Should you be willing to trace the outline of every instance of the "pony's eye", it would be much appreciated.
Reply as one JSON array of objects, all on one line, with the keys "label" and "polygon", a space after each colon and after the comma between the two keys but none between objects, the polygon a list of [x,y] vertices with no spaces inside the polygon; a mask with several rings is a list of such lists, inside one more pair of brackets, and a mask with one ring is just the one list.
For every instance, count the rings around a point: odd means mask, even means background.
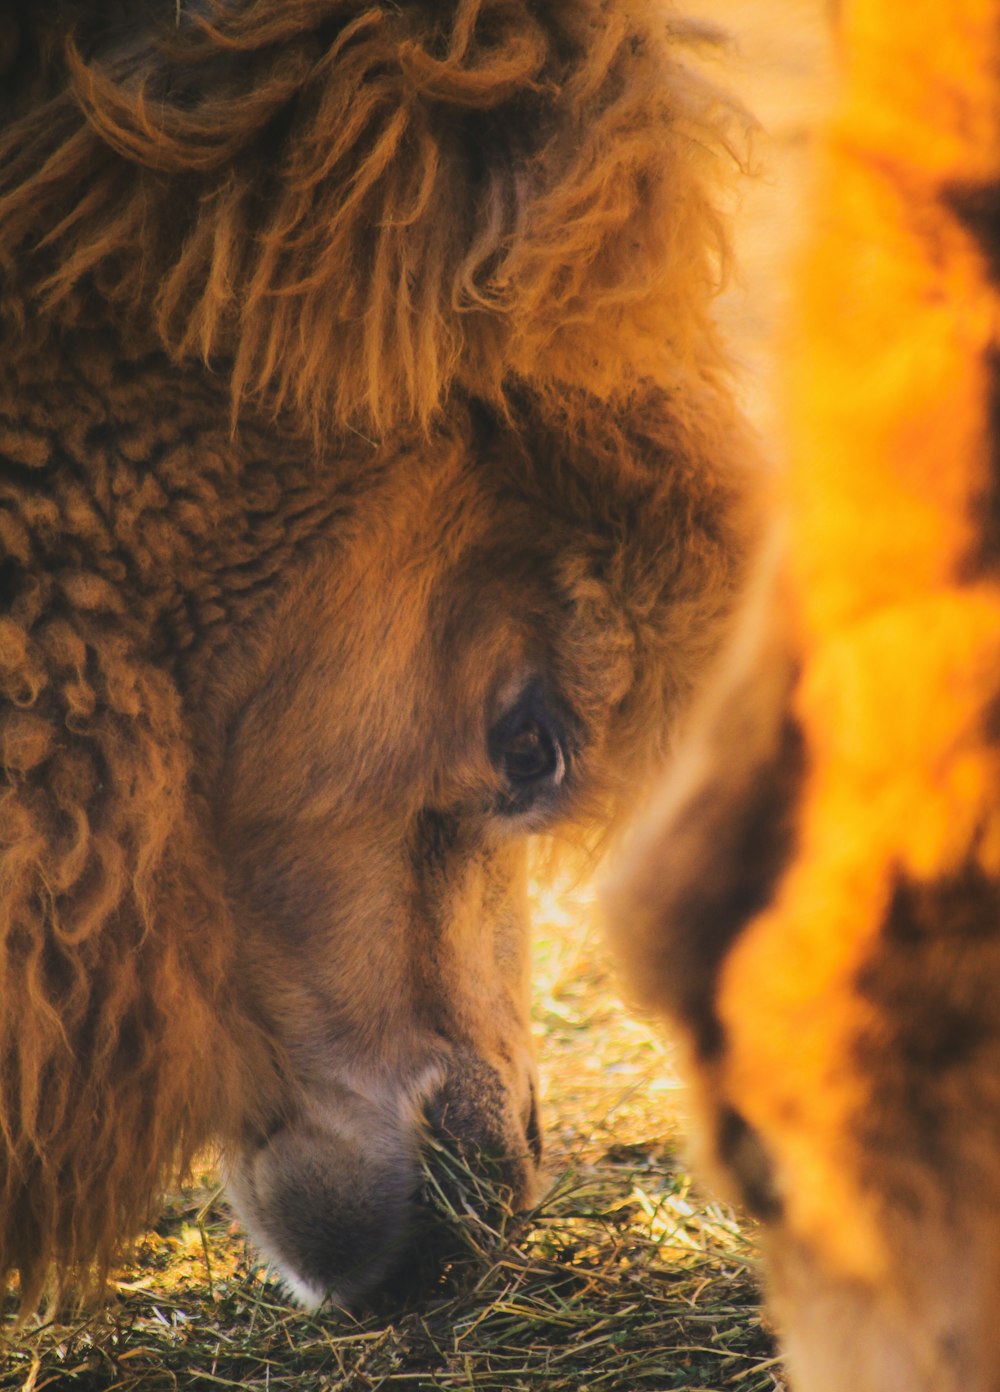
[{"label": "pony's eye", "polygon": [[565,759],[558,740],[552,731],[544,727],[535,719],[529,718],[522,727],[511,731],[495,744],[494,761],[511,784],[527,784],[543,779],[559,785],[565,774]]},{"label": "pony's eye", "polygon": [[515,704],[494,726],[489,735],[488,748],[492,764],[503,777],[507,790],[500,810],[508,814],[524,811],[541,798],[546,791],[555,790],[563,783],[567,773],[566,742],[559,723],[548,709],[539,689],[533,685],[523,693]]}]

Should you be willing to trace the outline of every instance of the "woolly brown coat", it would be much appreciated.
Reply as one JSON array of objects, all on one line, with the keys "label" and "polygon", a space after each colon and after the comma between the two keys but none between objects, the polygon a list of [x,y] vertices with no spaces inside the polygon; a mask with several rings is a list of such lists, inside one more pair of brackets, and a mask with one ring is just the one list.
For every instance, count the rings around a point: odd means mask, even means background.
[{"label": "woolly brown coat", "polygon": [[363,1294],[398,1260],[408,1223],[422,1127],[434,1124],[469,1153],[494,1152],[516,1200],[528,1195],[540,1147],[526,1006],[525,844],[529,831],[602,824],[664,750],[678,711],[718,640],[745,554],[745,436],[730,399],[708,315],[724,252],[716,194],[731,113],[677,61],[686,31],[650,0],[441,0],[207,3],[5,0],[0,10],[0,772],[0,1276],[18,1268],[30,1302],[49,1268],[101,1270],[149,1212],[161,1185],[207,1141],[221,1142],[241,1215],[304,1299]]}]

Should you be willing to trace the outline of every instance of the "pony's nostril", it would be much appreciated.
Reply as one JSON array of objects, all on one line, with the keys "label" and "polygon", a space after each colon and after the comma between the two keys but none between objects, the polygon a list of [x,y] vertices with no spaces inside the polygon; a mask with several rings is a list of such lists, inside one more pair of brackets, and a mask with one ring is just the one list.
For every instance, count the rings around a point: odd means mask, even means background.
[{"label": "pony's nostril", "polygon": [[541,1161],[543,1146],[536,1089],[532,1084],[530,1089],[528,1113],[525,1124],[525,1135],[529,1151],[536,1165]]},{"label": "pony's nostril", "polygon": [[468,1053],[456,1058],[439,1091],[425,1102],[425,1116],[432,1138],[441,1145],[444,1166],[450,1153],[474,1190],[482,1189],[482,1201],[488,1204],[493,1201],[488,1191],[495,1188],[504,1205],[518,1207],[529,1201],[534,1189],[535,1170],[541,1154],[541,1136],[536,1104],[530,1080],[526,1104],[520,1086],[513,1089],[493,1065]]}]

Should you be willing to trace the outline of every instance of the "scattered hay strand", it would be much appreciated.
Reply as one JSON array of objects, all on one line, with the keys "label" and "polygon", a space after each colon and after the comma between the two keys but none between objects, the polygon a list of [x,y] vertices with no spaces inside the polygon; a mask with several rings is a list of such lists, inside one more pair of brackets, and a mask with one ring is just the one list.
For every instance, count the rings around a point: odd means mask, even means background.
[{"label": "scattered hay strand", "polygon": [[431,1148],[424,1169],[424,1203],[434,1218],[418,1262],[375,1306],[354,1314],[326,1307],[311,1315],[289,1307],[279,1286],[247,1247],[227,1211],[214,1174],[205,1172],[202,1185],[172,1198],[157,1228],[138,1244],[130,1267],[118,1275],[105,1308],[84,1318],[42,1321],[0,1334],[0,1392],[185,1392],[229,1387],[261,1392],[664,1392],[671,1388],[697,1392],[780,1392],[784,1387],[772,1339],[760,1312],[753,1242],[727,1207],[698,1196],[674,1145],[678,1122],[669,1051],[657,1035],[626,1015],[616,1001],[607,963],[589,925],[589,905],[579,897],[566,909],[542,899],[535,1010],[549,1128],[549,1187],[531,1213],[513,1214],[503,1193],[443,1146]]},{"label": "scattered hay strand", "polygon": [[506,1211],[494,1226],[465,1206],[447,1206],[450,1190],[438,1189],[442,1218],[456,1238],[454,1254],[431,1283],[390,1314],[379,1308],[357,1316],[325,1308],[315,1315],[289,1309],[279,1289],[244,1250],[223,1210],[213,1206],[201,1221],[205,1244],[189,1218],[196,1195],[141,1245],[131,1280],[119,1280],[109,1308],[73,1324],[42,1323],[0,1344],[0,1388],[40,1392],[44,1387],[99,1392],[233,1387],[272,1392],[295,1388],[350,1392],[397,1388],[429,1392],[610,1389],[737,1388],[758,1392],[780,1388],[772,1345],[758,1312],[753,1253],[731,1215],[717,1204],[696,1205],[686,1176],[667,1153],[636,1147],[561,1173],[532,1214],[515,1216]]}]

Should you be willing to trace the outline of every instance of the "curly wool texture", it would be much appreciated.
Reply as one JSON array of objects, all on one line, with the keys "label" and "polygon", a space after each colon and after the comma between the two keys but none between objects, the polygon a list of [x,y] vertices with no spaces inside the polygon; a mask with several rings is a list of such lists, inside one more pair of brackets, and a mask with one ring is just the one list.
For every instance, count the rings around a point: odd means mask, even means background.
[{"label": "curly wool texture", "polygon": [[[0,1121],[0,1281],[18,1269],[24,1306],[36,1302],[49,1264],[57,1254],[64,1277],[84,1288],[103,1277],[120,1238],[150,1218],[167,1174],[184,1169],[208,1136],[230,1137],[263,1059],[255,1023],[239,1018],[228,988],[236,943],[218,866],[206,844],[202,814],[191,792],[191,738],[176,682],[162,662],[151,661],[152,626],[172,632],[179,651],[193,640],[174,611],[198,549],[226,517],[211,479],[212,443],[204,438],[202,501],[214,496],[214,515],[191,503],[189,490],[170,500],[189,463],[179,438],[192,422],[176,401],[172,435],[153,451],[128,416],[129,383],[111,381],[107,413],[137,452],[160,460],[135,486],[127,458],[113,447],[86,453],[93,476],[64,467],[71,439],[65,413],[103,429],[81,376],[32,381],[30,357],[24,379],[9,360],[0,374],[0,589],[4,601],[0,625]],[[240,618],[239,594],[218,609],[219,588],[204,587],[188,611],[210,637],[219,620]],[[202,420],[206,402],[196,399],[195,418]],[[267,552],[254,569],[267,575]]]},{"label": "curly wool texture", "polygon": [[500,402],[510,377],[585,385],[599,396],[620,393],[645,374],[669,384],[719,368],[708,309],[726,254],[715,184],[720,157],[732,155],[733,109],[677,61],[678,46],[696,33],[670,24],[657,3],[564,0],[534,10],[514,0],[359,6],[349,0],[261,1],[178,10],[178,24],[134,32],[106,24],[101,7],[82,6],[61,40],[39,25],[46,98],[16,96],[0,144],[0,263],[24,300],[22,314],[58,307],[64,319],[85,315],[94,286],[145,339],[151,334],[176,359],[199,358],[229,376],[235,412],[246,396],[260,396],[276,411],[289,407],[318,427],[346,422],[378,434],[409,418],[427,423],[455,383]]},{"label": "curly wool texture", "polygon": [[[160,1182],[163,1156],[183,1165],[189,1135],[203,1128],[205,1070],[198,1055],[216,1028],[202,994],[225,951],[226,931],[194,892],[171,885],[178,866],[198,863],[182,822],[181,789],[186,772],[169,737],[177,712],[168,692],[131,669],[124,648],[96,626],[52,618],[25,643],[22,628],[6,619],[0,626],[4,694],[15,706],[3,721],[4,788],[0,796],[0,937],[4,945],[1,985],[5,1006],[0,1127],[6,1154],[0,1180],[5,1262],[29,1273],[25,1299],[35,1298],[38,1263],[54,1242],[71,1268],[88,1263],[111,1222],[129,1230],[148,1213]],[[182,1016],[196,1032],[186,1047],[170,1023]],[[113,1107],[104,1081],[109,1072],[118,1079]],[[88,1153],[104,1158],[100,1171],[79,1161]],[[184,934],[162,931],[163,920],[185,924]],[[214,952],[204,952],[207,934],[218,935]],[[41,919],[48,925],[44,934],[30,931]],[[213,1085],[213,1102],[224,1108],[224,1099]]]}]

